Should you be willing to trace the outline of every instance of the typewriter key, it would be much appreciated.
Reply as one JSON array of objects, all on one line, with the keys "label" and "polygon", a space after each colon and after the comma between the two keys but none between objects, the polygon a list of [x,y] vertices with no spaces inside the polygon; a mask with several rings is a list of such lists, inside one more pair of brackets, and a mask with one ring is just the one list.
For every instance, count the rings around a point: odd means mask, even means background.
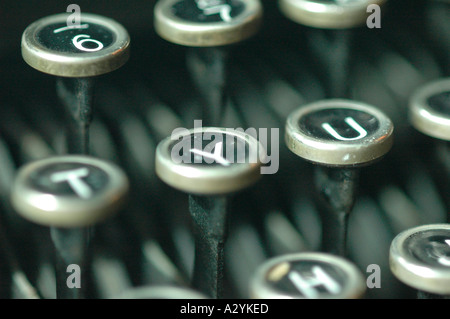
[{"label": "typewriter key", "polygon": [[348,1],[336,0],[279,0],[279,6],[282,13],[292,20],[300,24],[316,28],[331,29],[341,29],[352,28],[364,24],[368,16],[367,9],[369,5],[373,4],[381,6],[386,0],[352,0]]},{"label": "typewriter key", "polygon": [[77,289],[68,287],[66,283],[70,274],[67,270],[69,265],[78,265],[81,270],[85,269],[87,260],[90,234],[88,227],[101,221],[119,210],[128,192],[128,180],[121,169],[105,161],[85,156],[72,155],[52,157],[30,163],[22,167],[18,172],[11,191],[11,202],[16,211],[23,217],[35,223],[49,227],[56,252],[57,297],[63,299],[82,298],[85,291],[85,280],[82,274],[81,279],[81,288]]},{"label": "typewriter key", "polygon": [[68,25],[67,20],[70,14],[58,14],[43,18],[31,24],[24,32],[22,36],[22,57],[32,67],[44,73],[58,76],[57,85],[57,92],[70,117],[70,132],[68,141],[69,153],[89,154],[88,128],[92,117],[92,98],[94,81],[92,77],[98,76],[119,69],[129,58],[129,36],[126,30],[118,23],[108,18],[92,14],[82,14],[80,24]]},{"label": "typewriter key", "polygon": [[240,42],[254,35],[260,28],[262,17],[262,7],[259,0],[244,1],[240,0],[161,0],[155,7],[155,16],[154,23],[156,32],[163,38],[173,43],[190,47],[187,53],[187,65],[192,79],[206,105],[203,119],[207,125],[221,125],[220,121],[223,116],[227,98],[226,89],[228,51],[225,46]]},{"label": "typewriter key", "polygon": [[312,53],[312,57],[317,60],[324,76],[328,92],[328,97],[337,98],[349,98],[349,75],[351,51],[354,33],[351,29],[365,25],[368,15],[367,11],[370,4],[381,5],[387,0],[352,0],[348,1],[334,0],[278,0],[280,10],[286,17],[295,22],[305,26],[309,27],[307,39],[308,46]]},{"label": "typewriter key", "polygon": [[203,128],[190,130],[182,130],[165,139],[158,145],[156,153],[156,173],[164,182],[177,189],[189,193],[189,209],[195,225],[196,237],[196,247],[193,284],[201,291],[214,298],[222,297],[224,245],[226,237],[226,218],[228,206],[227,196],[249,186],[257,181],[261,177],[260,168],[265,155],[265,151],[260,143],[250,135],[237,131],[231,131],[224,128]]},{"label": "typewriter key", "polygon": [[440,79],[424,86],[415,92],[410,101],[410,121],[417,130],[432,137],[446,141],[450,141],[450,78]]},{"label": "typewriter key", "polygon": [[[410,100],[409,118],[412,125],[420,132],[436,139],[435,141],[436,145],[434,151],[439,174],[436,178],[447,206],[450,205],[448,197],[448,193],[450,189],[449,181],[450,175],[450,78],[443,78],[430,83],[418,89],[412,96]],[[450,222],[450,212],[448,218]]]},{"label": "typewriter key", "polygon": [[242,41],[254,35],[259,29],[261,23],[262,13],[262,7],[259,0],[252,0],[248,1],[238,0],[160,0],[155,7],[155,30],[161,37],[171,42],[192,47],[204,47],[221,46]]},{"label": "typewriter key", "polygon": [[401,281],[409,286],[419,290],[418,296],[424,298],[437,298],[450,297],[450,224],[432,224],[417,227],[407,230],[397,235],[392,242],[390,249],[390,268],[394,275]]},{"label": "typewriter key", "polygon": [[365,281],[360,271],[355,265],[344,258],[322,253],[299,253],[295,254],[284,255],[270,259],[260,266],[252,279],[250,287],[250,294],[251,298],[260,299],[353,299],[362,298],[365,292]]},{"label": "typewriter key", "polygon": [[285,141],[289,149],[295,154],[317,165],[315,172],[315,181],[320,204],[324,206],[321,210],[324,214],[323,219],[323,247],[325,251],[345,255],[347,224],[348,216],[353,207],[360,166],[369,165],[384,156],[392,146],[393,140],[393,125],[389,118],[374,107],[360,102],[338,99],[319,101],[303,106],[289,116],[286,125]]}]

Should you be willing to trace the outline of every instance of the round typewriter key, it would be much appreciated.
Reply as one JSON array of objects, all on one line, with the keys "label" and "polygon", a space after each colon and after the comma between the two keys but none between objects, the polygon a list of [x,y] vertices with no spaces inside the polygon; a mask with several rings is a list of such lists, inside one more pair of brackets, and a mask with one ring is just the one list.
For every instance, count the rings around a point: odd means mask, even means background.
[{"label": "round typewriter key", "polygon": [[[410,122],[414,128],[422,133],[434,138],[435,147],[431,149],[434,156],[431,157],[433,164],[435,173],[435,178],[448,208],[450,204],[448,193],[450,189],[450,185],[448,181],[450,177],[450,78],[442,78],[434,81],[418,89],[412,96],[410,100],[409,117]],[[448,221],[450,221],[450,210],[448,216]]]},{"label": "round typewriter key", "polygon": [[325,251],[345,255],[348,216],[353,207],[360,166],[368,165],[384,156],[392,146],[393,140],[393,124],[385,115],[374,107],[363,103],[347,100],[334,99],[319,101],[303,106],[289,115],[286,125],[285,141],[289,149],[295,154],[316,164],[315,179],[320,208],[323,214],[323,247]]},{"label": "round typewriter key", "polygon": [[[312,58],[317,61],[325,83],[327,91],[327,97],[336,98],[349,98],[349,83],[351,64],[350,66],[353,40],[355,33],[352,29],[361,26],[366,25],[366,20],[372,11],[369,6],[374,5],[381,6],[386,0],[350,0],[346,1],[336,0],[278,0],[280,11],[288,18],[295,22],[308,27],[308,33],[306,39],[308,47],[312,53]],[[332,53],[324,55],[324,51]]]},{"label": "round typewriter key", "polygon": [[242,41],[254,35],[259,29],[262,17],[262,7],[259,0],[252,0],[248,1],[238,0],[163,0],[156,3],[154,18],[155,31],[163,38],[171,42],[187,46],[197,47],[204,46],[221,46]]},{"label": "round typewriter key", "polygon": [[19,170],[11,191],[11,202],[16,211],[24,218],[38,224],[51,227],[51,236],[56,249],[57,292],[58,298],[79,298],[83,296],[84,284],[84,277],[81,277],[81,287],[74,286],[79,289],[70,288],[66,283],[68,274],[67,270],[69,265],[75,265],[85,270],[90,238],[90,226],[96,224],[120,209],[128,191],[128,180],[122,170],[112,164],[92,157],[72,155],[70,156],[57,156],[29,163]]},{"label": "round typewriter key", "polygon": [[226,89],[227,83],[227,64],[229,57],[228,47],[232,44],[243,41],[255,34],[260,28],[262,17],[262,6],[259,0],[164,0],[158,2],[155,8],[155,16],[154,23],[156,32],[163,38],[173,43],[190,47],[186,55],[187,67],[193,82],[199,92],[204,106],[203,119],[207,125],[215,126],[219,125],[226,107],[227,99]]},{"label": "round typewriter key", "polygon": [[250,287],[250,296],[255,299],[353,299],[362,298],[365,292],[365,281],[361,273],[357,267],[344,258],[322,253],[300,253],[294,254],[284,255],[270,259],[260,266],[253,278]]},{"label": "round typewriter key", "polygon": [[214,298],[221,298],[223,288],[223,250],[226,237],[226,218],[228,206],[227,196],[253,184],[260,178],[261,162],[264,162],[265,150],[257,140],[248,134],[223,128],[199,128],[191,130],[182,130],[165,139],[158,145],[156,153],[156,173],[165,182],[175,188],[189,193],[189,209],[195,225],[196,239],[196,251],[193,284],[202,292]]},{"label": "round typewriter key", "polygon": [[393,141],[393,125],[389,118],[376,108],[367,104],[350,100],[330,99],[315,102],[301,107],[288,117],[286,125],[286,142],[289,149],[300,157],[312,162],[329,166],[351,166],[366,165],[384,156],[391,148]]},{"label": "round typewriter key", "polygon": [[450,141],[450,78],[443,79],[440,79],[424,86],[415,92],[410,101],[410,121],[415,128],[421,132],[432,137],[447,141]]},{"label": "round typewriter key", "polygon": [[236,192],[256,182],[261,176],[260,171],[261,161],[265,155],[265,151],[261,144],[253,137],[245,133],[224,128],[213,128],[205,127],[191,130],[181,130],[173,134],[159,143],[156,153],[156,173],[164,182],[175,188],[188,193],[202,195],[221,195]]},{"label": "round typewriter key", "polygon": [[68,77],[91,77],[111,72],[120,67],[129,59],[129,36],[126,30],[118,23],[113,20],[98,15],[82,13],[80,24],[68,25],[67,20],[70,14],[59,14],[46,17],[31,24],[24,32],[22,38],[22,56],[29,65],[42,72],[57,76]]},{"label": "round typewriter key", "polygon": [[108,73],[121,67],[129,59],[129,48],[130,40],[127,31],[118,23],[110,19],[98,15],[82,13],[79,24],[68,24],[67,20],[70,14],[59,14],[46,17],[31,24],[24,32],[22,36],[22,57],[29,65],[38,70],[58,77],[57,84],[57,93],[69,116],[68,135],[68,147],[69,153],[82,154],[89,154],[89,140],[88,129],[91,121],[93,109],[93,92],[94,82],[93,77]]},{"label": "round typewriter key", "polygon": [[356,27],[365,23],[369,14],[367,11],[368,7],[374,4],[380,6],[387,0],[351,0],[347,1],[337,0],[279,0],[279,6],[284,15],[297,23],[317,28],[339,29]]},{"label": "round typewriter key", "polygon": [[409,286],[417,289],[420,291],[434,295],[450,296],[450,224],[429,224],[409,229],[396,236],[392,242],[390,250],[390,268],[394,275],[401,281]]},{"label": "round typewriter key", "polygon": [[43,225],[61,227],[81,227],[95,224],[116,211],[128,190],[128,181],[123,171],[114,165],[92,157],[72,155],[70,156],[59,156],[33,162],[21,168],[16,178],[12,192],[12,202],[18,213],[30,221]]}]

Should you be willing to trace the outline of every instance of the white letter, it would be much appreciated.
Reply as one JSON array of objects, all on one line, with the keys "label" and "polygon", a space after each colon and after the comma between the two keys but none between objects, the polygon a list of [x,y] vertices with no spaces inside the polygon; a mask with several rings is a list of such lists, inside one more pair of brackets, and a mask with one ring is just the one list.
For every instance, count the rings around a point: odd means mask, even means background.
[{"label": "white letter", "polygon": [[85,177],[89,175],[89,171],[87,167],[82,167],[77,169],[67,171],[57,172],[50,176],[50,181],[57,183],[63,182],[67,182],[74,192],[80,197],[86,199],[90,198],[92,195],[92,191],[88,184],[84,182],[81,178]]},{"label": "white letter", "polygon": [[319,292],[314,287],[322,286],[327,289],[330,293],[334,294],[338,294],[341,288],[338,282],[337,282],[325,272],[320,266],[315,266],[311,269],[314,276],[302,277],[297,271],[293,271],[288,274],[289,278],[296,288],[307,298],[313,299],[319,297]]},{"label": "white letter", "polygon": [[351,127],[360,134],[359,135],[359,136],[351,138],[347,138],[343,137],[339,134],[336,131],[329,123],[324,123],[322,124],[322,128],[335,138],[342,141],[351,141],[360,139],[366,136],[367,135],[367,131],[363,128],[351,117],[347,117],[344,121]]}]

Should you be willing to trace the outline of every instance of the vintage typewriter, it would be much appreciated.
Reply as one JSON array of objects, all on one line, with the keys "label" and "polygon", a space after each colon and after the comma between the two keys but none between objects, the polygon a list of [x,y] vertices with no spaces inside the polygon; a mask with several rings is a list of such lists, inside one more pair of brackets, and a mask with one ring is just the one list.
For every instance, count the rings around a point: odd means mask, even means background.
[{"label": "vintage typewriter", "polygon": [[[49,70],[60,60],[54,59],[43,67],[30,60],[24,61],[21,50],[22,34],[34,21],[67,11],[71,1],[5,2],[0,7],[0,20],[3,27],[0,42],[1,80],[0,108],[0,298],[191,298],[202,297],[240,298],[361,297],[371,299],[450,296],[450,237],[449,232],[450,3],[447,0],[388,1],[276,0],[77,1],[82,17],[86,12],[117,21],[126,29],[131,40],[129,56],[111,66],[111,71],[94,73],[92,122],[89,124],[89,156],[121,168],[130,182],[125,205],[118,207],[108,202],[103,210],[119,210],[113,215],[88,227],[78,239],[67,225],[50,219],[36,223],[30,204],[31,181],[23,181],[18,189],[18,171],[26,165],[71,152],[69,144],[78,144],[82,136],[66,130],[72,121],[66,116],[64,103],[91,93],[77,91],[67,83],[84,75],[67,74]],[[278,144],[267,138],[269,155],[279,150],[279,167],[275,174],[262,175],[259,181],[245,182],[248,176],[235,177],[230,187],[225,174],[199,187],[199,180],[167,177],[174,172],[157,155],[157,145],[170,136],[175,128],[193,129],[196,120],[202,120],[203,127],[279,129]],[[343,116],[338,109],[348,107],[356,113],[366,108],[383,112],[382,122],[373,130],[386,126],[379,138],[365,141],[370,146],[390,137],[370,158],[345,163],[331,157],[333,150],[313,152],[308,148],[304,154],[299,151],[315,133],[312,130],[301,138],[294,132],[298,128],[285,125],[289,117],[294,124],[307,129],[314,119],[301,120],[302,114],[294,112],[316,106],[319,113],[331,123],[332,117]],[[78,254],[74,242],[88,249],[86,267],[82,268],[83,295],[73,288],[58,287],[73,273],[54,274],[61,268],[55,254]],[[439,114],[420,120],[424,109],[413,114],[410,109],[420,94],[439,95],[433,101]],[[331,126],[322,129],[335,133],[344,144],[371,134],[356,115],[346,116],[347,126],[358,132],[358,136],[344,137]],[[303,266],[327,255],[328,274],[322,272],[322,289],[318,272],[302,275],[293,258],[304,256]],[[81,47],[81,50],[101,52],[98,37],[60,38]],[[430,259],[429,273],[418,274],[400,262],[408,252],[419,262]],[[323,205],[351,206],[347,223],[324,212]],[[391,244],[399,233],[414,230],[397,246],[416,238],[409,250],[391,252]],[[57,24],[61,35],[91,31],[63,24],[67,20],[48,22]],[[377,4],[356,18],[352,10]],[[338,289],[352,281],[351,293],[346,294]],[[36,41],[45,41],[45,33],[29,33],[28,36],[39,35]],[[335,290],[323,283],[334,276]],[[218,228],[207,214],[218,214]],[[101,24],[103,20],[81,20],[81,23]],[[354,148],[363,157],[367,145]],[[58,181],[82,181],[72,176]],[[241,14],[246,27],[237,26]],[[339,98],[328,107],[324,101]],[[205,29],[192,27],[205,22]],[[28,170],[29,178],[40,179]],[[226,197],[215,188],[234,196]],[[93,234],[87,243],[84,235]],[[89,204],[81,207],[89,213]]]}]

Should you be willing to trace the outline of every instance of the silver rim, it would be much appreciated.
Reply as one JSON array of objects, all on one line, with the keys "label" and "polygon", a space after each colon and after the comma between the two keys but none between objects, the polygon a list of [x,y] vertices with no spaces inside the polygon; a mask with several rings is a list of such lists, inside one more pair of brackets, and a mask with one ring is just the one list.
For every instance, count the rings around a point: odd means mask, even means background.
[{"label": "silver rim", "polygon": [[242,41],[252,36],[258,32],[261,24],[263,10],[259,0],[253,0],[245,1],[246,6],[245,11],[239,17],[231,22],[197,23],[183,20],[172,14],[171,6],[180,0],[164,0],[157,3],[154,10],[154,21],[155,31],[163,38],[171,42],[187,46],[218,46],[230,44]]},{"label": "silver rim", "polygon": [[392,242],[390,249],[390,266],[393,273],[397,278],[406,284],[417,289],[437,294],[442,294],[446,295],[450,294],[450,267],[448,270],[433,268],[424,263],[420,263],[418,260],[413,258],[404,248],[404,243],[406,239],[420,232],[424,232],[429,230],[442,229],[448,230],[450,234],[450,224],[434,224],[430,225],[425,225],[409,229],[397,235]]},{"label": "silver rim", "polygon": [[[319,101],[306,105],[295,111],[288,118],[286,124],[286,133],[285,137],[288,148],[294,153],[307,160],[317,163],[333,166],[343,166],[368,164],[378,159],[386,154],[392,146],[393,142],[393,125],[390,119],[380,111],[374,107],[364,103],[347,100],[336,99]],[[379,121],[379,129],[374,133],[358,141],[326,141],[306,135],[300,129],[298,125],[299,119],[306,114],[320,110],[331,108],[342,108],[362,111],[372,115]]]},{"label": "silver rim", "polygon": [[[256,182],[261,176],[260,170],[261,164],[260,159],[265,157],[265,151],[261,144],[250,135],[238,132],[229,132],[224,128],[205,127],[200,131],[192,129],[187,132],[173,135],[173,139],[169,137],[160,142],[156,151],[156,173],[166,183],[175,188],[188,193],[205,194],[224,194],[234,192],[247,187]],[[179,164],[173,162],[171,156],[169,149],[170,144],[179,137],[186,136],[199,132],[206,133],[230,134],[246,141],[250,148],[257,150],[257,163],[244,163],[232,165],[228,167],[219,166],[205,167],[198,168],[193,165]]]},{"label": "silver rim", "polygon": [[371,4],[375,4],[380,6],[387,0],[374,0],[360,1],[357,3],[342,4],[328,3],[323,3],[313,0],[279,0],[279,6],[281,11],[290,19],[298,23],[312,27],[323,28],[337,29],[357,27],[365,23],[368,16],[367,7]]},{"label": "silver rim", "polygon": [[[74,155],[72,156],[62,156],[54,157],[30,163],[22,167],[18,173],[12,189],[11,198],[12,204],[17,212],[23,217],[33,222],[46,226],[69,227],[77,227],[90,225],[98,222],[119,210],[124,201],[129,188],[129,183],[127,177],[120,168],[108,162],[91,157]],[[97,167],[106,173],[109,179],[107,188],[100,193],[88,200],[85,200],[71,196],[54,196],[31,189],[27,186],[27,180],[31,173],[46,166],[61,163],[76,163],[90,165]],[[53,205],[48,205],[50,200]]]},{"label": "silver rim", "polygon": [[44,27],[53,23],[65,22],[70,14],[57,14],[40,19],[30,25],[24,32],[22,36],[22,55],[25,61],[32,67],[42,72],[58,76],[69,77],[86,77],[95,76],[110,72],[119,68],[126,63],[129,57],[129,52],[130,38],[125,28],[113,20],[100,16],[92,14],[82,14],[82,22],[93,23],[103,26],[115,34],[115,41],[108,47],[96,52],[85,53],[81,56],[75,53],[63,53],[47,49],[40,44],[36,39],[36,34]]},{"label": "silver rim", "polygon": [[266,284],[266,274],[274,267],[283,263],[299,261],[314,261],[326,263],[337,267],[343,271],[347,276],[348,279],[342,291],[337,295],[330,295],[326,298],[333,299],[357,299],[362,297],[365,292],[365,282],[361,273],[357,267],[345,259],[341,257],[323,253],[296,253],[277,257],[270,259],[260,266],[256,272],[251,282],[251,289],[250,294],[251,298],[260,299],[294,299],[299,298],[304,299],[300,296],[288,295],[283,292],[274,289]]},{"label": "silver rim", "polygon": [[450,78],[446,79],[439,80],[425,86],[417,91],[412,97],[410,103],[410,121],[415,128],[421,132],[430,136],[448,141],[450,141],[450,115],[439,113],[430,108],[429,104],[427,103],[427,99],[432,96],[444,92],[450,92]]}]

